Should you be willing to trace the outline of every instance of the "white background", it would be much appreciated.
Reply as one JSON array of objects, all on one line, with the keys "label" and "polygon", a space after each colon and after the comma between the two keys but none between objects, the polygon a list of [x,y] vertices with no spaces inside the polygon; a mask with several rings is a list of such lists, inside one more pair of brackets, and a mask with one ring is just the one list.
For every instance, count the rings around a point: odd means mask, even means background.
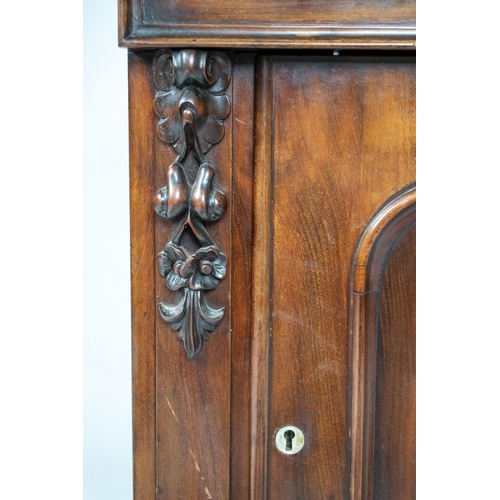
[{"label": "white background", "polygon": [[84,113],[84,279],[84,365],[84,500],[132,500],[132,455],[131,360],[129,251],[128,116],[127,50],[118,47],[117,2],[97,0],[84,0]]},{"label": "white background", "polygon": [[[116,1],[85,0],[85,56],[83,52],[82,6],[76,2],[27,0],[2,4],[2,51],[0,87],[0,315],[0,498],[7,500],[81,500],[83,496],[83,451],[85,447],[85,500],[128,500],[132,499],[128,232],[126,50],[117,48]],[[458,5],[419,2],[418,131],[419,236],[418,241],[417,402],[418,499],[490,499],[498,497],[499,404],[498,233],[499,114],[497,21],[493,11],[478,4],[461,12]]]},{"label": "white background", "polygon": [[117,1],[87,0],[82,3],[55,1],[6,2],[2,6],[2,51],[0,89],[0,116],[3,127],[0,136],[0,293],[0,500],[44,499],[53,500],[132,500],[132,466],[129,247],[127,50],[118,48]]}]

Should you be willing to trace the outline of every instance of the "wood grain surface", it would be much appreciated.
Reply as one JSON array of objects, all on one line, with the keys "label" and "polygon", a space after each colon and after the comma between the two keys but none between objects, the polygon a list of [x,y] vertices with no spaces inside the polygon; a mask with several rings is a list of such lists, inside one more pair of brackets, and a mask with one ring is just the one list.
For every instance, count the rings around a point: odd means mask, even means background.
[{"label": "wood grain surface", "polygon": [[324,48],[357,48],[361,47],[396,48],[415,48],[416,13],[414,0],[369,0],[361,2],[353,0],[170,0],[119,0],[119,15],[120,19],[119,42],[124,47],[184,47],[273,48],[279,47]]},{"label": "wood grain surface", "polygon": [[411,58],[360,59],[336,58],[316,58],[311,60],[277,57],[273,61],[273,164],[270,168],[273,213],[272,276],[269,435],[273,435],[282,426],[292,424],[302,429],[306,437],[305,447],[298,455],[288,456],[279,453],[269,438],[268,499],[324,499],[349,497],[350,395],[349,276],[353,256],[362,233],[381,205],[398,191],[414,182],[415,172],[414,119],[415,115],[414,62]]},{"label": "wood grain surface", "polygon": [[156,348],[155,343],[156,321],[156,309],[154,289],[156,278],[156,256],[154,246],[154,213],[151,209],[151,201],[154,191],[153,167],[154,149],[153,109],[150,104],[154,95],[153,85],[148,75],[152,60],[152,54],[139,55],[129,52],[129,104],[130,186],[131,260],[132,342],[133,404],[134,488],[134,500],[150,500],[155,497],[155,417],[155,389],[156,377],[155,370]]},{"label": "wood grain surface", "polygon": [[256,69],[255,141],[254,198],[253,212],[254,216],[252,260],[252,327],[251,350],[251,401],[250,412],[251,416],[250,483],[250,500],[266,499],[267,483],[268,418],[269,398],[269,341],[271,301],[272,219],[271,205],[272,133],[272,113],[273,105],[272,82],[272,66],[270,58],[259,57]]},{"label": "wood grain surface", "polygon": [[[182,342],[157,313],[158,302],[176,300],[157,270],[156,257],[170,237],[173,223],[156,216],[151,204],[154,191],[165,184],[165,173],[177,154],[156,135],[153,106],[152,51],[129,55],[130,97],[134,432],[134,500],[170,499],[201,500],[326,500],[413,499],[413,483],[402,476],[414,474],[412,337],[414,310],[406,304],[414,298],[413,264],[414,233],[407,231],[405,237],[390,241],[386,228],[399,212],[403,215],[394,237],[406,230],[415,199],[401,201],[402,193],[412,193],[415,180],[415,60],[412,56],[274,55],[267,53],[233,53],[233,77],[226,92],[231,100],[231,113],[225,121],[226,136],[206,154],[216,171],[216,188],[226,193],[229,208],[222,219],[206,227],[228,257],[228,273],[217,289],[206,293],[207,303],[226,305],[226,315],[196,358],[188,361]],[[295,425],[305,432],[305,446],[297,455],[283,455],[274,446],[275,433],[284,425]],[[188,156],[185,169],[191,182],[198,164]],[[401,206],[384,216],[382,208],[393,202]],[[368,370],[374,373],[372,386],[364,383]],[[370,284],[376,275],[382,280],[373,290]],[[363,336],[366,329],[375,326],[375,335]],[[367,406],[358,402],[369,393]],[[388,240],[389,248],[374,243]],[[394,460],[401,455],[402,469]],[[372,419],[365,417],[369,405]]]},{"label": "wood grain surface", "polygon": [[[381,396],[389,405],[399,397],[388,384],[399,385],[399,377],[411,379],[411,365],[399,364],[400,373],[392,372],[391,376],[396,378],[381,384],[379,375],[380,351],[378,344],[392,333],[379,329],[383,322],[380,303],[387,300],[396,311],[395,318],[401,313],[401,327],[398,332],[407,342],[407,337],[415,334],[415,311],[414,307],[415,279],[403,281],[389,272],[391,268],[387,264],[392,254],[393,249],[415,224],[416,216],[416,189],[411,185],[389,199],[373,217],[363,234],[357,249],[353,264],[351,300],[352,364],[351,398],[352,402],[351,427],[351,500],[370,500],[374,498],[375,468],[379,476],[386,472],[387,462],[381,465],[375,450],[380,451],[380,414],[387,414],[386,409],[380,407]],[[415,275],[414,245],[399,258],[399,264],[409,278]],[[397,293],[388,294],[386,289],[383,298],[381,292],[382,276],[387,289],[387,283],[399,282]],[[399,479],[404,478],[405,484],[415,484],[415,470],[405,470]],[[403,500],[409,500],[415,497],[404,493],[404,484],[394,487]],[[404,397],[415,403],[414,396],[406,391]],[[394,439],[399,439],[397,426],[393,425]],[[399,471],[399,462],[395,459],[391,466]],[[387,356],[393,363],[401,360],[392,358]],[[391,325],[396,329],[396,322]],[[411,342],[407,345],[411,350]],[[403,454],[408,450],[400,450]]]},{"label": "wood grain surface", "polygon": [[232,294],[231,301],[233,313],[232,318],[232,350],[231,413],[231,498],[246,499],[249,494],[251,437],[249,432],[250,424],[250,350],[252,289],[251,285],[253,269],[252,262],[254,157],[254,104],[255,54],[235,54],[233,70],[233,106],[232,110],[233,130],[233,200],[232,223],[233,252],[231,257],[232,267]]},{"label": "wood grain surface", "polygon": [[[156,326],[156,476],[158,500],[180,497],[188,499],[229,497],[230,446],[231,356],[231,323],[232,319],[231,282],[224,278],[217,288],[206,293],[205,300],[215,307],[222,304],[226,305],[225,316],[195,359],[188,360],[183,345],[170,325],[158,318]],[[225,119],[225,138],[205,155],[216,170],[215,187],[224,193],[232,193],[232,119]],[[224,253],[231,256],[233,239],[231,233],[232,198],[228,195],[228,208],[223,217],[214,223],[206,223],[206,229]],[[167,168],[177,156],[177,152],[156,135],[154,147],[155,155],[155,184],[156,190],[165,184]],[[155,217],[155,254],[159,253],[170,239],[177,222]],[[156,286],[157,308],[159,302],[173,303],[178,300],[177,292],[170,291],[161,277],[157,275]],[[191,152],[184,163],[188,181],[193,185],[199,165]],[[193,250],[201,245],[187,238],[180,243]],[[224,92],[232,101],[232,83]],[[232,273],[232,262],[228,261],[228,275]]]},{"label": "wood grain surface", "polygon": [[374,458],[374,500],[414,500],[416,496],[416,379],[415,360],[416,303],[415,288],[416,282],[415,267],[416,233],[414,223],[396,241],[386,262],[381,276],[379,306],[379,329],[377,339],[377,355]]},{"label": "wood grain surface", "polygon": [[253,0],[240,1],[234,0],[147,0],[142,2],[142,11],[144,23],[149,25],[163,24],[167,19],[169,23],[181,23],[195,19],[201,23],[209,23],[213,24],[231,22],[251,21],[259,23],[286,22],[308,23],[362,21],[368,22],[374,20],[390,22],[407,21],[415,18],[415,0],[400,0],[396,2],[389,0],[372,0],[361,3],[354,0],[263,0],[259,1]]}]

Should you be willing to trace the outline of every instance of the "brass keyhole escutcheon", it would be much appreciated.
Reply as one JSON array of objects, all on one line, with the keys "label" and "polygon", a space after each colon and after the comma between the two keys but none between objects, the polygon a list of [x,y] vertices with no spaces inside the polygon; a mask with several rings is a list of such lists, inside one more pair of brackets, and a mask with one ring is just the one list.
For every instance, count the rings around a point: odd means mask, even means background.
[{"label": "brass keyhole escutcheon", "polygon": [[305,443],[305,438],[303,432],[295,426],[285,426],[278,430],[275,437],[275,444],[278,450],[283,453],[289,455],[295,454],[299,452],[303,447]]}]

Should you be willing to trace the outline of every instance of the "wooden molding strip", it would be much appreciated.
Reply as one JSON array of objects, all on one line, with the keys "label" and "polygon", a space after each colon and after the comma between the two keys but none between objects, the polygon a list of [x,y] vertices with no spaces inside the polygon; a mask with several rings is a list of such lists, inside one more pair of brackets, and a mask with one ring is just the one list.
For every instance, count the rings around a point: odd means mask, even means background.
[{"label": "wooden molding strip", "polygon": [[353,277],[353,291],[359,294],[363,294],[368,291],[367,272],[368,263],[373,246],[378,236],[391,220],[416,202],[416,188],[413,186],[401,194],[381,209],[373,218],[363,234],[357,250],[354,264]]},{"label": "wooden molding strip", "polygon": [[131,251],[132,352],[133,426],[133,484],[135,500],[150,500],[156,498],[156,339],[155,271],[154,232],[154,214],[150,207],[150,200],[154,191],[154,169],[150,167],[154,162],[154,150],[151,145],[154,141],[153,110],[149,104],[154,92],[147,76],[152,56],[129,53],[129,67],[130,195]]},{"label": "wooden molding strip", "polygon": [[271,278],[272,246],[271,235],[272,229],[271,216],[272,184],[272,134],[272,63],[270,58],[262,57],[257,59],[256,78],[255,144],[254,161],[254,206],[252,268],[252,319],[250,375],[250,416],[251,420],[250,451],[250,500],[266,500],[267,494],[268,407],[269,403],[269,357]]},{"label": "wooden molding strip", "polygon": [[361,238],[354,260],[352,275],[351,304],[352,358],[351,458],[350,500],[373,500],[373,473],[375,422],[376,347],[378,303],[380,273],[388,253],[398,236],[415,222],[416,188],[412,186],[388,202],[372,219]]},{"label": "wooden molding strip", "polygon": [[414,22],[410,22],[406,25],[396,24],[327,24],[323,25],[293,24],[229,24],[221,23],[210,25],[180,23],[173,25],[137,25],[121,29],[119,42],[120,46],[132,48],[189,47],[234,48],[295,48],[316,49],[320,48],[367,49],[416,49],[416,28]]}]

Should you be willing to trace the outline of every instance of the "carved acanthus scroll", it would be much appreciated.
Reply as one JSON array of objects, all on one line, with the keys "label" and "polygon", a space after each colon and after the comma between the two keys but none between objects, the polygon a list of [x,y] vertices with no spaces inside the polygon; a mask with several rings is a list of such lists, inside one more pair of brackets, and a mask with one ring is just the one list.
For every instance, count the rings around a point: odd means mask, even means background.
[{"label": "carved acanthus scroll", "polygon": [[[228,208],[225,195],[213,186],[215,171],[204,155],[210,148],[221,140],[224,134],[223,120],[230,112],[229,98],[224,93],[231,77],[231,61],[226,53],[212,51],[184,50],[175,52],[164,48],[156,53],[153,64],[154,79],[158,88],[155,98],[155,110],[160,119],[157,126],[158,136],[177,151],[179,157],[167,168],[167,183],[155,193],[154,210],[163,218],[180,220],[170,240],[158,256],[159,273],[166,278],[166,286],[172,290],[182,290],[183,294],[177,304],[159,303],[159,311],[162,318],[171,324],[184,344],[188,359],[192,359],[201,351],[203,344],[224,316],[224,307],[215,310],[205,302],[205,291],[215,289],[226,274],[227,258],[210,236],[205,226],[205,222],[218,220]],[[185,159],[192,150],[199,165],[194,183],[189,183],[184,166]],[[187,228],[191,229],[200,247],[192,254],[181,245],[181,237]]]}]

